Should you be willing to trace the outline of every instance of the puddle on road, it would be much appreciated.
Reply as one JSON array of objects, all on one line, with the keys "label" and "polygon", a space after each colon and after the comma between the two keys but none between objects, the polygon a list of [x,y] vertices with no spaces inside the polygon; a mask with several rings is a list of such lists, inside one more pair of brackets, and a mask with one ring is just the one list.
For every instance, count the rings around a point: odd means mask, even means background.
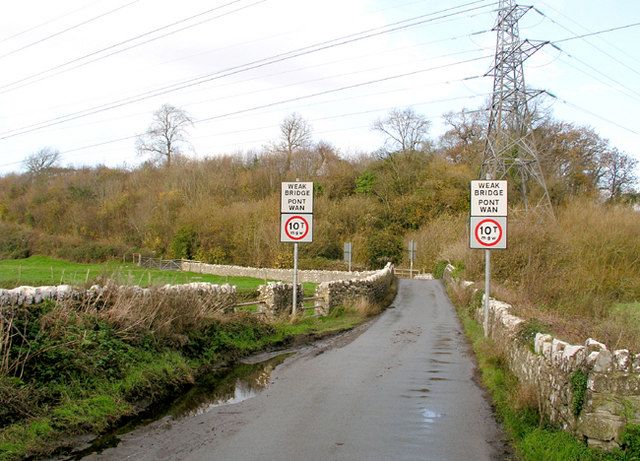
[{"label": "puddle on road", "polygon": [[212,376],[201,382],[173,403],[162,416],[170,415],[175,419],[200,415],[220,406],[239,403],[255,396],[264,390],[269,386],[271,374],[276,367],[293,354],[289,353],[279,355],[268,360],[253,364],[239,364],[228,374],[221,377]]},{"label": "puddle on road", "polygon": [[423,423],[423,427],[429,427],[436,423],[437,419],[443,416],[443,414],[439,413],[436,412],[428,408],[423,408],[422,411]]},{"label": "puddle on road", "polygon": [[106,449],[117,446],[120,441],[120,437],[138,428],[167,417],[178,419],[200,415],[220,406],[235,404],[253,397],[266,389],[270,383],[271,374],[275,368],[294,353],[286,353],[271,358],[265,361],[253,364],[240,363],[229,372],[222,374],[204,376],[196,385],[176,399],[164,405],[154,408],[123,426],[116,429],[93,440],[87,448],[56,458],[56,460],[79,460],[88,455],[101,452]]}]

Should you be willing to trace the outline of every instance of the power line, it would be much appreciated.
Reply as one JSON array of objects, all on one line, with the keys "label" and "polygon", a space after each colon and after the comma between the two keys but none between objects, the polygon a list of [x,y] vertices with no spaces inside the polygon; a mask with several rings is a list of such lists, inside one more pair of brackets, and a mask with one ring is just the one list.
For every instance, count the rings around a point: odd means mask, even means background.
[{"label": "power line", "polygon": [[577,39],[581,39],[587,37],[598,35],[611,32],[630,28],[640,26],[640,21],[635,23],[629,24],[598,31],[576,36],[553,41],[553,43],[559,43]]},{"label": "power line", "polygon": [[[356,100],[376,96],[412,90],[414,88],[405,86],[405,87],[388,90],[366,93],[348,97],[344,97],[320,101],[302,105],[297,104],[294,108],[296,110],[300,110],[300,108],[329,104],[337,102],[344,102],[352,100]],[[432,87],[443,85],[449,85],[453,83],[463,83],[468,80],[473,80],[479,77],[476,76],[455,80],[448,80],[431,83],[427,86]],[[142,114],[138,113],[116,118],[95,122],[90,124],[109,122],[116,120],[120,120]],[[276,111],[270,110],[258,112],[252,111],[255,114],[261,115],[273,113]],[[226,117],[228,119],[236,119],[242,117],[243,113],[238,115]],[[477,97],[485,96],[473,91],[467,87],[467,89]],[[65,127],[68,129],[76,128],[88,125],[84,124],[82,125],[77,125],[74,127]],[[133,139],[139,135],[134,135],[125,139]],[[184,106],[189,106],[189,104],[185,104]],[[403,106],[406,104],[399,104]]]},{"label": "power line", "polygon": [[[395,63],[358,70],[343,73],[330,75],[308,80],[299,81],[272,88],[260,89],[242,93],[242,96],[246,96],[264,92],[284,89],[306,84],[329,80],[336,78],[343,77],[384,69],[391,67],[396,67]],[[459,52],[449,53],[442,55],[424,58],[418,61],[414,61],[414,63],[424,62],[423,61],[439,59],[480,51],[486,51],[483,49],[476,49],[474,50],[467,50]],[[239,94],[230,94],[218,98],[203,100],[199,100],[196,104],[201,104],[233,98],[240,96]],[[267,76],[280,75],[288,72],[280,72],[282,73],[271,74]],[[249,79],[236,83],[242,83],[256,79]],[[183,106],[190,106],[188,103]],[[310,66],[311,68],[316,66]]]},{"label": "power line", "polygon": [[[438,70],[454,66],[486,59],[492,56],[484,56],[433,67],[394,75],[349,85],[342,86],[337,88],[317,92],[301,96],[286,99],[265,104],[234,111],[227,113],[200,119],[195,123],[201,123],[243,113],[265,108],[272,107],[283,104],[311,98],[319,96],[348,90],[410,76],[416,75],[434,70]],[[468,77],[467,80],[484,77],[482,75],[478,75],[473,77]]]},{"label": "power line", "polygon": [[[262,75],[258,77],[253,77],[217,85],[213,88],[220,88],[224,86],[235,85],[257,80],[320,67],[343,62],[353,62],[363,58],[396,52],[402,50],[414,48],[418,48],[439,43],[449,42],[463,38],[471,37],[480,34],[489,32],[489,30],[452,36],[444,38],[385,50],[381,52],[375,52],[342,58],[315,64]],[[49,107],[47,110],[62,108],[77,105],[77,102]],[[451,56],[470,52],[475,50],[468,50],[435,57],[429,59]],[[477,51],[488,49],[477,44]],[[25,116],[31,112],[26,112],[17,115]],[[8,115],[4,117],[0,117],[0,120],[11,117]],[[191,104],[184,104],[185,107]],[[200,91],[200,89],[194,91]]]},{"label": "power line", "polygon": [[[552,6],[545,2],[541,2],[546,7],[555,12],[570,22],[576,25],[587,32],[591,32],[591,30],[574,20],[572,17],[568,16]],[[640,62],[635,56],[630,54],[625,50],[619,47],[615,44],[610,42],[601,36],[597,38],[601,39],[600,40],[616,50],[623,55],[639,64]],[[549,18],[553,22],[568,31],[577,35],[577,34],[566,27]],[[585,40],[585,42],[591,44],[590,42]]]},{"label": "power line", "polygon": [[[491,56],[484,56],[466,60],[405,73],[398,74],[382,78],[345,86],[285,100],[271,103],[264,105],[232,112],[228,114],[220,115],[200,120],[200,122],[251,111],[257,109],[264,108],[295,101],[346,90],[409,76],[462,64],[473,62],[484,59],[486,59]],[[40,126],[28,127],[21,131],[13,130],[6,132],[0,139],[2,140],[29,133],[48,127],[56,125],[97,113],[102,112],[109,109],[101,109],[88,114],[79,115],[62,120],[53,121],[49,123]]]},{"label": "power line", "polygon": [[[590,31],[569,18],[573,22],[589,32],[588,34],[580,35],[547,15],[543,12],[536,8],[533,8],[536,12],[552,22],[554,24],[574,35],[574,37],[554,42],[554,43],[558,43],[562,41],[566,41],[578,38],[583,38],[597,35],[600,33],[604,33],[604,31],[596,32]],[[594,44],[588,40],[584,40],[585,43],[624,67],[640,76],[640,72],[606,51]],[[624,51],[609,43],[602,39],[606,43],[622,52],[628,56]],[[557,13],[562,15],[562,13],[554,9]],[[553,8],[545,4],[548,8]],[[632,25],[622,27],[629,27]]]},{"label": "power line", "polygon": [[[201,52],[166,61],[160,64],[165,64],[200,56],[236,47],[241,45],[250,44],[258,42],[263,42],[269,39],[281,37],[298,33],[307,29],[301,28],[269,36],[238,43],[211,50]],[[419,1],[396,5],[371,12],[375,13],[391,9],[395,9],[407,5],[424,2],[426,0],[419,0]],[[468,16],[469,19],[483,14],[491,13],[493,11],[487,11],[483,12],[477,13]],[[452,18],[441,22],[440,24],[446,22],[459,20],[459,18]],[[483,2],[488,0],[479,0]],[[436,43],[436,41],[428,43]],[[466,33],[464,37],[468,36]]]},{"label": "power line", "polygon": [[[261,0],[257,2],[227,13],[200,22],[162,35],[128,47],[121,50],[117,50],[104,56],[100,56],[67,69],[62,70],[53,74],[49,73],[101,53],[160,31],[230,5],[243,0],[234,0],[226,4],[197,14],[181,20],[120,42],[90,53],[37,73],[23,78],[2,86],[0,86],[0,94],[20,88],[69,71],[126,51],[141,45],[149,43],[156,40],[181,31],[227,15],[267,1],[268,0]],[[390,25],[398,24],[418,18],[440,13],[436,12],[397,22]],[[486,0],[478,0],[462,5],[463,6],[486,2]],[[460,6],[442,10],[445,12],[454,9],[459,8]],[[44,78],[33,80],[34,78],[45,75]],[[21,85],[19,85],[24,82],[28,82]]]},{"label": "power line", "polygon": [[[43,80],[78,68],[120,53],[178,32],[227,15],[247,8],[268,0],[260,0],[260,1],[207,20],[165,34],[108,54],[60,71],[53,74],[48,73],[92,56],[116,47],[162,29],[175,25],[175,23],[124,41],[56,66],[46,70],[10,83],[0,87],[0,94],[15,90]],[[486,0],[478,0],[466,4],[418,16],[400,21],[381,27],[370,29],[353,34],[351,34],[327,41],[318,43],[284,53],[281,55],[302,51],[323,45],[328,45],[334,42],[386,28],[442,13],[465,6],[486,2]],[[392,29],[387,31],[379,32],[339,44],[351,43],[362,39],[397,31],[427,23],[437,20],[491,6],[493,4],[489,4],[450,14],[445,15],[439,18],[430,19]],[[243,0],[235,0],[218,8],[220,8]],[[44,77],[31,81],[27,81],[39,76]],[[207,75],[192,79],[205,78]],[[199,16],[205,13],[201,13],[195,16]],[[185,20],[194,18],[190,17]]]},{"label": "power line", "polygon": [[640,92],[637,91],[627,86],[610,76],[584,61],[576,57],[562,49],[553,43],[550,44],[559,51],[563,53],[568,57],[575,60],[586,67],[622,88],[630,93],[635,94],[635,96],[627,94],[623,91],[608,84],[588,73],[583,71],[586,74],[612,88],[622,92],[622,93],[635,99],[638,99],[640,96]]},{"label": "power line", "polygon": [[[78,68],[151,42],[200,25],[259,4],[269,0],[261,0],[229,12],[224,13],[178,29],[130,46],[79,64],[70,68],[65,69],[53,74],[51,72],[64,68],[70,65],[140,39],[213,12],[244,0],[234,0],[224,4],[163,26],[129,38],[55,66],[1,86],[0,87],[0,94],[17,89]],[[44,78],[37,79],[35,78],[45,76]]]},{"label": "power line", "polygon": [[70,31],[74,30],[90,23],[119,11],[140,1],[141,0],[133,0],[133,1],[101,14],[59,31],[27,44],[2,55],[0,55],[0,59],[4,58],[24,50]]},{"label": "power line", "polygon": [[[1,94],[18,89],[36,82],[38,82],[49,78],[83,66],[88,64],[122,52],[138,46],[159,39],[178,31],[174,31],[159,37],[155,37],[144,42],[136,44],[130,47],[125,48],[103,56],[101,56],[95,59],[61,71],[57,73],[53,74],[47,75],[41,78],[24,84],[16,87],[10,88],[8,90],[0,91],[0,95]],[[400,28],[382,32],[379,34],[374,34],[360,38],[359,39],[337,44],[336,46],[353,42],[359,40],[372,37],[376,35],[380,35],[383,33],[387,33],[394,32],[418,25],[421,25],[426,22],[432,22],[430,21],[426,21],[415,24],[411,24]],[[215,19],[247,8],[263,2],[268,0],[261,0],[257,2],[221,15],[217,16],[212,19]],[[214,75],[219,72],[217,72],[194,78],[193,80],[197,80],[203,78],[207,75]],[[476,34],[489,32],[489,30],[484,31],[476,32]],[[430,43],[435,43],[440,42],[445,40],[437,40]],[[166,88],[179,84],[178,83],[167,86]],[[202,23],[201,21],[193,26],[198,25]],[[239,68],[243,66],[238,66],[231,69]],[[211,19],[206,20],[202,22],[210,21]],[[5,87],[0,86],[0,90]],[[314,50],[315,51],[319,51],[322,49]],[[293,56],[290,58],[297,57],[299,56]],[[460,37],[455,37],[452,39],[459,38]],[[246,69],[251,71],[253,69]],[[263,61],[259,60],[258,62]]]},{"label": "power line", "polygon": [[2,39],[0,39],[0,43],[3,43],[12,39],[30,32],[44,26],[52,23],[61,19],[69,16],[77,12],[99,3],[104,0],[96,0],[87,5],[81,7],[70,11],[54,18],[45,21],[29,28],[13,34]]},{"label": "power line", "polygon": [[[408,46],[399,47],[387,50],[380,53],[372,53],[334,60],[308,66],[305,66],[246,79],[217,85],[213,88],[219,88],[227,86],[233,86],[266,78],[288,74],[347,61],[352,62],[356,60],[374,55],[379,56],[383,54],[392,53],[402,49],[420,47],[431,44],[466,37],[466,34]],[[230,94],[220,97],[212,99],[206,99],[198,98],[197,102],[189,102],[181,104],[181,107],[187,107],[197,105],[243,96],[269,91],[273,91],[335,78],[396,66],[396,63],[387,65],[339,74],[327,75],[320,78],[302,81],[298,81],[277,87],[260,89],[249,92]],[[420,61],[439,59],[472,53],[486,50],[486,48],[476,48],[435,56],[431,56],[421,59]],[[121,120],[135,116],[149,113],[145,111],[90,123],[89,125],[99,123]],[[88,125],[86,124],[72,126],[66,128],[75,128]],[[450,83],[451,81],[441,82],[444,83]],[[413,64],[419,61],[412,61]]]},{"label": "power line", "polygon": [[[317,105],[332,103],[338,101],[344,101],[365,98],[393,92],[410,90],[406,87],[397,90],[369,93],[348,98],[343,98],[313,103],[301,107],[307,107]],[[111,144],[127,140],[133,140],[143,133],[137,133],[137,134],[91,144],[70,150],[65,150],[65,153],[88,149],[94,147]],[[233,118],[241,113],[252,112],[266,107],[261,106],[259,107],[249,108],[230,115],[220,116],[220,115],[208,118],[196,120],[194,124],[211,121],[212,119]],[[451,80],[436,82],[428,86],[435,86],[454,83],[481,78],[484,76],[478,75],[456,80]],[[465,97],[454,97],[438,100],[426,101],[421,104],[445,102],[445,101],[462,99]],[[268,104],[269,108],[284,104],[290,100],[276,101]],[[294,99],[300,100],[313,97],[315,95],[308,95]],[[0,165],[0,166],[10,166],[22,162],[16,162]],[[468,98],[481,97],[485,95],[474,94]],[[259,114],[273,113],[273,111],[267,111],[265,112],[259,112]],[[340,91],[342,89],[336,89],[332,92]],[[328,117],[331,118],[337,118],[338,116]],[[366,82],[359,85],[364,86]],[[363,113],[370,112],[365,110]]]},{"label": "power line", "polygon": [[[394,32],[437,20],[452,15],[451,13],[438,17],[411,22],[415,17],[394,24],[410,22],[391,28],[385,27],[373,29],[369,29],[374,31],[361,36],[362,32],[303,47],[287,52],[207,74],[136,95],[73,113],[60,116],[48,120],[6,131],[0,139],[5,139],[80,118],[120,107],[194,86],[240,73],[260,68],[294,58],[358,41],[388,33]],[[483,7],[476,7],[469,10],[461,11],[453,14],[460,14]],[[420,17],[437,15],[441,12],[434,12]],[[443,11],[451,11],[450,8]]]},{"label": "power line", "polygon": [[617,127],[624,130],[636,135],[640,135],[640,133],[632,129],[613,121],[598,114],[575,104],[570,102],[551,93],[547,92],[545,93],[562,103],[573,108],[588,114],[599,119]]}]

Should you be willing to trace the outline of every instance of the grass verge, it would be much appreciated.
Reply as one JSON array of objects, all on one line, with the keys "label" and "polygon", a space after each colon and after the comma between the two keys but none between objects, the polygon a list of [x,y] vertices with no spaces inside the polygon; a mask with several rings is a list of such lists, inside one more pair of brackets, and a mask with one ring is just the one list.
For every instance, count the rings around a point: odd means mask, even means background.
[{"label": "grass verge", "polygon": [[535,393],[520,384],[517,379],[509,370],[502,348],[491,340],[484,337],[482,326],[469,315],[477,305],[478,297],[470,298],[469,294],[450,290],[450,296],[456,307],[458,315],[475,354],[482,382],[490,393],[496,413],[519,459],[526,461],[621,461],[640,460],[639,438],[635,427],[628,427],[624,437],[624,450],[616,450],[612,452],[606,452],[588,447],[569,434],[544,422],[539,413]]}]

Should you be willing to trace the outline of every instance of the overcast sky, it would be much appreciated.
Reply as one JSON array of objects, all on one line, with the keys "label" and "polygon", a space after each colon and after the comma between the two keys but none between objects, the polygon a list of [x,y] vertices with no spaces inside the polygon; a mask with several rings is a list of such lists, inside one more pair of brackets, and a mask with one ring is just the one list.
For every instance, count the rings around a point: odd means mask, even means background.
[{"label": "overcast sky", "polygon": [[[258,149],[277,138],[280,120],[295,111],[311,123],[315,140],[326,140],[346,155],[377,149],[384,140],[370,129],[372,122],[392,109],[410,106],[433,121],[431,133],[434,138],[443,132],[442,113],[485,107],[493,84],[490,77],[482,77],[491,68],[496,38],[490,31],[495,21],[497,2],[465,0],[329,0],[317,1],[285,0],[171,0],[23,0],[4,4],[0,24],[0,174],[23,169],[22,159],[47,145],[63,152],[63,165],[135,165],[143,161],[135,153],[135,136],[147,129],[153,112],[165,102],[185,109],[197,123],[190,131],[190,156],[201,157]],[[640,46],[640,3],[636,0],[532,0],[534,7],[521,22],[522,38],[556,41],[558,49],[548,45],[527,61],[525,69],[528,86],[549,91],[558,99],[546,99],[558,119],[592,127],[615,146],[639,159]],[[575,36],[630,25],[622,30],[562,42]]]}]

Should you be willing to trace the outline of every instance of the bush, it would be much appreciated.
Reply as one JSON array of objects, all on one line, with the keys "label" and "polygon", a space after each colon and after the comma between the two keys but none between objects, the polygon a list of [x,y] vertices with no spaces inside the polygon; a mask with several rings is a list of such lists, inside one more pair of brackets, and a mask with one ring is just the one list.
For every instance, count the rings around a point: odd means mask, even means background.
[{"label": "bush", "polygon": [[37,413],[37,407],[36,403],[41,397],[39,392],[31,385],[25,384],[21,379],[5,376],[0,376],[0,402],[3,402],[0,406],[0,428],[28,417],[34,417]]},{"label": "bush", "polygon": [[433,277],[437,279],[442,279],[444,275],[445,270],[448,264],[448,261],[442,260],[438,260],[440,261],[437,261],[433,269]]},{"label": "bush", "polygon": [[621,445],[627,457],[626,459],[632,460],[636,460],[640,459],[640,425],[636,424],[628,424],[625,428],[622,434],[621,439]]},{"label": "bush", "polygon": [[376,269],[384,267],[386,263],[391,262],[397,264],[402,261],[403,247],[403,243],[399,234],[387,229],[380,231],[375,231],[368,235],[366,243],[367,260],[370,267]]},{"label": "bush", "polygon": [[170,257],[178,259],[194,259],[198,249],[198,237],[196,231],[190,227],[183,227],[178,230],[171,243],[170,250]]},{"label": "bush", "polygon": [[31,255],[29,240],[29,233],[18,226],[8,224],[0,222],[0,259],[16,259],[27,258]]},{"label": "bush", "polygon": [[77,262],[102,262],[118,258],[127,252],[128,248],[107,243],[103,243],[91,241],[84,241],[76,245],[63,246],[58,250],[54,256],[65,259]]},{"label": "bush", "polygon": [[582,370],[576,370],[570,377],[570,381],[572,393],[572,408],[574,416],[579,416],[585,403],[588,377]]},{"label": "bush", "polygon": [[520,344],[528,347],[532,352],[534,349],[534,345],[535,337],[537,333],[547,333],[549,330],[549,326],[546,324],[536,319],[528,319],[520,325],[519,325],[517,333],[517,340]]}]

